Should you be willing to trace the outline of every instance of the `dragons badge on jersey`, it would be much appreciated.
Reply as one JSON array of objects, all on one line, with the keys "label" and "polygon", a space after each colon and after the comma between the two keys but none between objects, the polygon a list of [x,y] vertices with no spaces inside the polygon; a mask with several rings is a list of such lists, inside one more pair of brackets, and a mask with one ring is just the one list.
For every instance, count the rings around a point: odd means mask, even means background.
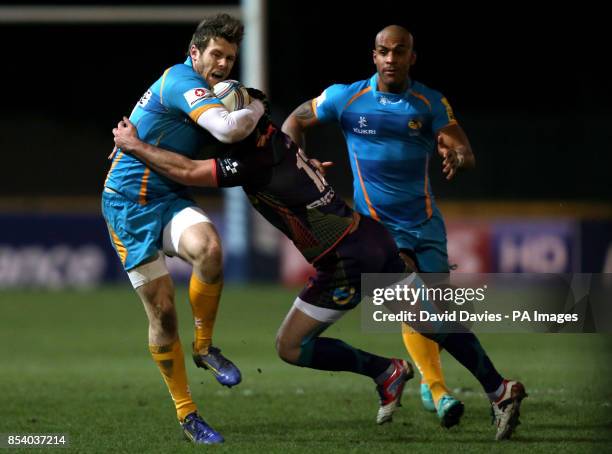
[{"label": "dragons badge on jersey", "polygon": [[339,305],[343,305],[347,304],[351,302],[355,296],[356,291],[354,287],[339,287],[334,290],[332,299],[335,304]]}]

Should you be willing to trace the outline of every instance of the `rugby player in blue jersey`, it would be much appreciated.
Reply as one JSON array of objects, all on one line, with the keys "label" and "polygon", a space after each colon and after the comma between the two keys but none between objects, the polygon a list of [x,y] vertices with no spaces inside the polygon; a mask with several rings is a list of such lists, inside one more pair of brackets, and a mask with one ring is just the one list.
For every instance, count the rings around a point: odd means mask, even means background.
[{"label": "rugby player in blue jersey", "polygon": [[[473,167],[475,162],[468,139],[454,117],[451,107],[443,95],[410,78],[409,71],[416,59],[412,36],[405,28],[398,26],[387,26],[376,35],[373,60],[378,72],[368,79],[345,85],[339,84],[330,86],[317,98],[306,102],[297,108],[285,121],[282,130],[303,148],[305,130],[319,123],[339,122],[346,140],[353,177],[355,209],[361,214],[381,222],[393,236],[403,258],[413,271],[444,273],[449,271],[445,226],[432,194],[428,174],[430,163],[436,147],[443,160],[442,165],[447,179],[451,179],[459,169]],[[463,413],[463,404],[451,395],[445,384],[442,372],[438,345],[404,325],[403,336],[406,347],[422,375],[421,396],[426,409],[437,412],[442,425],[447,428],[457,424]]]},{"label": "rugby player in blue jersey", "polygon": [[[253,135],[214,159],[194,160],[139,140],[135,128],[126,117],[113,131],[116,144],[165,176],[186,185],[220,187],[241,185],[252,205],[267,220],[293,241],[306,260],[313,264],[317,272],[297,297],[279,330],[276,343],[278,354],[283,360],[298,366],[331,371],[347,371],[370,377],[376,384],[381,399],[376,421],[380,424],[390,421],[400,401],[405,382],[413,375],[411,366],[401,359],[387,358],[356,348],[338,339],[320,336],[324,330],[360,303],[362,296],[361,273],[403,273],[408,270],[392,237],[381,224],[350,209],[310,162],[304,152],[271,124],[264,130],[266,121],[261,122]],[[443,347],[478,379],[491,400],[497,426],[496,439],[508,439],[518,423],[521,401],[527,395],[521,382],[505,380],[498,372],[475,336],[458,323],[445,322],[427,336]],[[417,288],[425,285],[420,278],[413,272],[409,278]],[[423,308],[434,314],[439,310],[431,305]],[[414,329],[425,330],[418,323]]]},{"label": "rugby player in blue jersey", "polygon": [[[212,334],[223,283],[221,242],[213,224],[190,196],[188,188],[165,177],[133,157],[120,151],[111,155],[113,160],[104,185],[102,208],[112,242],[135,290],[142,301],[149,321],[148,339],[150,351],[168,387],[176,408],[177,416],[186,436],[196,443],[219,443],[224,439],[200,417],[189,390],[182,347],[178,334],[173,283],[165,264],[164,255],[177,256],[194,266],[189,286],[189,297],[195,324],[195,338],[192,348],[193,359],[198,367],[209,369],[220,383],[231,387],[241,381],[241,371],[212,344]],[[168,68],[138,101],[130,117],[143,141],[162,146],[188,157],[195,157],[204,145],[241,141],[253,131],[264,112],[263,102],[256,100],[242,110],[229,112],[213,94],[212,87],[229,76],[237,57],[238,48],[243,36],[243,26],[239,21],[224,14],[202,20],[193,34],[186,61]]]}]

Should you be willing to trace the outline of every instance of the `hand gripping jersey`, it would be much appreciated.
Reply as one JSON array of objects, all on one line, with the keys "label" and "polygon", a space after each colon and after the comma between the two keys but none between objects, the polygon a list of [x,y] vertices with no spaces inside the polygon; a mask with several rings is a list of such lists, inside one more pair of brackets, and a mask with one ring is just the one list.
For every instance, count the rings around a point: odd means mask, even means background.
[{"label": "hand gripping jersey", "polygon": [[[213,107],[222,107],[221,102],[216,98],[204,79],[192,69],[191,57],[185,63],[175,65],[167,69],[163,74],[147,91],[137,103],[130,116],[130,121],[136,125],[139,137],[146,142],[181,154],[194,159],[202,147],[211,142],[219,143],[212,135],[196,124],[200,114]],[[119,151],[114,159],[105,182],[105,186],[142,205],[153,199],[172,193],[182,194],[188,191],[185,187],[162,176],[151,170],[134,157]]]},{"label": "hand gripping jersey", "polygon": [[290,238],[309,263],[315,262],[336,246],[344,236],[348,234],[354,222],[353,212],[311,164],[306,156],[289,137],[276,128],[270,128],[268,136],[263,136],[255,143],[255,133],[233,148],[229,155],[234,159],[239,160],[248,170],[243,181],[239,181],[253,206],[269,222]]},{"label": "hand gripping jersey", "polygon": [[428,175],[429,162],[435,150],[437,130],[456,122],[451,107],[442,94],[414,81],[405,92],[400,94],[384,93],[377,90],[378,74],[369,79],[348,85],[332,85],[313,101],[313,110],[320,122],[336,121],[340,122],[347,144],[353,174],[354,200],[356,210],[386,224],[408,227],[420,224],[431,217],[435,208]]}]

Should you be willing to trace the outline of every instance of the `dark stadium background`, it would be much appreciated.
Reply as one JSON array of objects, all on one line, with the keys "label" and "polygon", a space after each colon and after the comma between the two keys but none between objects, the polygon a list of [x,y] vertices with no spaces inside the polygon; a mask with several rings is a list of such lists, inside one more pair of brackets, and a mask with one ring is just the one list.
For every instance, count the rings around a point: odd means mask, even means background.
[{"label": "dark stadium background", "polygon": [[[275,118],[280,122],[298,103],[315,96],[329,84],[368,78],[374,71],[370,54],[375,33],[386,24],[399,23],[414,31],[418,60],[413,72],[414,78],[446,94],[472,143],[478,163],[475,173],[445,185],[436,165],[430,167],[435,192],[439,199],[535,199],[611,201],[610,152],[612,115],[611,84],[600,63],[603,56],[597,48],[605,42],[597,11],[575,8],[535,11],[527,4],[506,4],[459,8],[408,2],[297,2],[270,0],[268,7],[268,34],[269,92]],[[1,24],[0,29],[2,104],[0,115],[0,140],[3,162],[0,195],[11,196],[98,195],[105,175],[112,142],[110,129],[166,67],[182,60],[194,25],[13,25]],[[339,166],[329,177],[344,195],[350,195],[350,181],[341,136],[333,126],[314,133],[308,147],[312,155],[321,147]],[[157,4],[150,2],[96,2],[108,4]],[[183,4],[204,4],[185,0]]]},{"label": "dark stadium background", "polygon": [[[2,23],[0,16],[0,148],[1,152],[0,209],[0,448],[8,433],[68,433],[73,452],[194,452],[182,439],[169,396],[147,352],[146,318],[111,245],[98,205],[113,140],[111,129],[167,67],[183,60],[195,24],[55,25]],[[418,57],[414,78],[446,94],[473,145],[478,167],[447,184],[442,177],[439,159],[429,165],[433,188],[448,225],[449,255],[456,257],[460,272],[560,273],[557,290],[567,291],[566,280],[574,272],[612,272],[612,93],[609,60],[608,14],[580,1],[563,7],[528,2],[494,2],[448,6],[439,2],[375,1],[268,0],[268,90],[274,117],[280,123],[298,104],[319,94],[328,84],[365,79],[374,73],[371,54],[375,32],[393,22],[409,27],[414,33]],[[192,391],[207,420],[228,439],[218,452],[464,452],[489,453],[495,448],[487,401],[473,377],[445,352],[442,361],[448,385],[467,406],[460,428],[441,430],[437,418],[421,410],[418,378],[409,383],[394,423],[380,428],[373,423],[378,402],[371,382],[353,374],[317,372],[284,364],[274,350],[275,333],[309,270],[297,254],[254,217],[230,219],[217,190],[200,190],[201,202],[224,238],[226,284],[214,334],[216,344],[242,368],[244,381],[238,388],[220,390],[212,377],[186,360]],[[502,452],[609,452],[612,445],[611,337],[606,326],[603,334],[486,333],[479,337],[502,373],[525,382],[530,396],[522,407],[519,431]],[[364,330],[359,308],[325,333],[380,354],[408,357],[398,334]],[[341,134],[333,125],[312,132],[307,150],[338,162],[328,177],[344,196],[351,196],[351,182]],[[176,282],[180,334],[187,357],[192,331],[186,284],[191,271],[177,260],[167,262]],[[162,2],[149,1],[89,2],[60,2],[65,5],[238,4],[222,0]],[[519,288],[507,288],[509,308],[524,297]],[[25,0],[12,5],[45,4]]]}]

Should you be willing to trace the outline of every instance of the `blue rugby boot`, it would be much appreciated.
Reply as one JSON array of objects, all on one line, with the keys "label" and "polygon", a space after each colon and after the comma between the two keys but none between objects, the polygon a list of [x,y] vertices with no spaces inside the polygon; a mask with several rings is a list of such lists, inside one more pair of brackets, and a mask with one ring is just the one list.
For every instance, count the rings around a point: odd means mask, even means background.
[{"label": "blue rugby boot", "polygon": [[231,361],[221,354],[221,350],[213,346],[210,346],[207,354],[201,354],[198,352],[193,351],[193,359],[197,367],[210,370],[220,384],[229,387],[237,385],[241,382],[241,372]]},{"label": "blue rugby boot", "polygon": [[208,425],[196,411],[186,416],[181,424],[185,437],[195,444],[217,444],[225,442],[223,436]]}]

